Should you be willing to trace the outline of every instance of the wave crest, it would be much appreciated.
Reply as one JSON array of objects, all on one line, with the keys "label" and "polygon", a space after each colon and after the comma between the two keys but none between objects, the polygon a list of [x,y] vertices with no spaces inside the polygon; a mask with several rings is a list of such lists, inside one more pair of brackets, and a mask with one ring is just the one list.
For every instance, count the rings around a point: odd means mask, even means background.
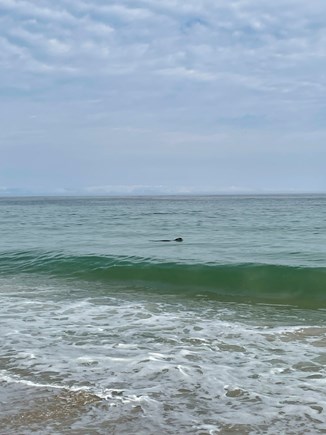
[{"label": "wave crest", "polygon": [[296,267],[283,265],[250,263],[242,264],[199,264],[164,262],[156,260],[133,257],[86,255],[69,255],[59,252],[48,252],[23,251],[0,254],[0,275],[25,274],[39,274],[73,280],[95,281],[124,284],[129,288],[136,288],[139,284],[144,288],[157,292],[174,293],[184,296],[196,296],[200,295],[216,299],[248,303],[261,302],[283,304],[290,304],[303,307],[326,308],[326,268]]}]

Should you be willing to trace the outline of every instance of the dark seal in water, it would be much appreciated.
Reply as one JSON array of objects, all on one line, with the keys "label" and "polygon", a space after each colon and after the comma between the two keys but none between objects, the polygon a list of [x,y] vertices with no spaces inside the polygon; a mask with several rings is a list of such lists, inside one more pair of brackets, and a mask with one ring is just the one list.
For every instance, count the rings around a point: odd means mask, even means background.
[{"label": "dark seal in water", "polygon": [[153,240],[156,242],[173,242],[171,241],[182,242],[183,240],[183,238],[179,237],[177,238],[176,238],[172,240],[173,239],[169,239]]}]

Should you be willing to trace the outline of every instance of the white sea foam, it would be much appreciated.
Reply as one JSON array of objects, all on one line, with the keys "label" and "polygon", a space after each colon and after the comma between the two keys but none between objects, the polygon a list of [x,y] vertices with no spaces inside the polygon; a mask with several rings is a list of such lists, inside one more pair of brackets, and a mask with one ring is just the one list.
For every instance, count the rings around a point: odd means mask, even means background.
[{"label": "white sea foam", "polygon": [[0,370],[0,380],[9,383],[15,383],[25,385],[31,387],[41,388],[62,389],[69,389],[69,387],[64,386],[55,384],[41,383],[35,382],[21,378],[20,376],[11,374],[8,371],[4,370]]},{"label": "white sea foam", "polygon": [[[89,286],[78,290],[89,293],[83,303],[56,295],[69,291],[60,283],[52,282],[53,299],[39,297],[38,304],[25,304],[26,297],[3,296],[1,307],[2,333],[0,340],[2,370],[0,380],[6,383],[17,383],[35,389],[54,389],[75,392],[84,391],[103,399],[110,408],[115,420],[121,422],[132,414],[136,417],[130,427],[140,434],[145,421],[147,433],[176,431],[173,433],[223,433],[234,429],[241,433],[286,433],[291,430],[297,433],[316,433],[326,429],[326,376],[324,347],[315,345],[325,339],[324,312],[273,307],[226,304],[210,301],[176,301],[135,293],[120,293],[120,298],[111,298],[109,294],[93,298],[89,296],[93,289]],[[100,408],[95,412],[100,426],[107,418],[107,410]],[[84,428],[92,424],[92,412],[83,414]],[[127,427],[117,423],[121,430]]]}]

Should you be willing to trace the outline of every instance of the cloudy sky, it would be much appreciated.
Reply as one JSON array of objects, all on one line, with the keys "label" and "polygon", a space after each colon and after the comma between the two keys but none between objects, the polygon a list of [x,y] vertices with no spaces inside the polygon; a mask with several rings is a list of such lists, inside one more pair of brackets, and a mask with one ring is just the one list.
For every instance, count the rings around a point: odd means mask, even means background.
[{"label": "cloudy sky", "polygon": [[160,192],[165,193],[208,192],[273,192],[326,191],[326,2],[321,0],[144,0],[0,0],[0,194],[23,193],[83,193],[88,194]]}]

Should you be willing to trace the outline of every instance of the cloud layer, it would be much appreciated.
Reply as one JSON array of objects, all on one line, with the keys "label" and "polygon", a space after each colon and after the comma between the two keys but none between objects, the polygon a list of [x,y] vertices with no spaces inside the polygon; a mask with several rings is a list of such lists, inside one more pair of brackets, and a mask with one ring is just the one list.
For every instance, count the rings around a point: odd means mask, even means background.
[{"label": "cloud layer", "polygon": [[[170,189],[185,185],[217,189],[235,185],[253,188],[322,190],[326,188],[326,181],[319,169],[320,158],[325,157],[326,45],[326,3],[318,1],[288,0],[273,3],[262,0],[190,0],[186,3],[179,0],[127,0],[118,2],[97,0],[0,0],[0,146],[4,159],[0,179],[0,185],[17,187],[26,184],[33,188],[43,183],[49,189],[61,184],[68,187],[126,185],[166,185]],[[273,175],[272,165],[279,167],[281,181]],[[267,180],[261,180],[262,167]]]}]

